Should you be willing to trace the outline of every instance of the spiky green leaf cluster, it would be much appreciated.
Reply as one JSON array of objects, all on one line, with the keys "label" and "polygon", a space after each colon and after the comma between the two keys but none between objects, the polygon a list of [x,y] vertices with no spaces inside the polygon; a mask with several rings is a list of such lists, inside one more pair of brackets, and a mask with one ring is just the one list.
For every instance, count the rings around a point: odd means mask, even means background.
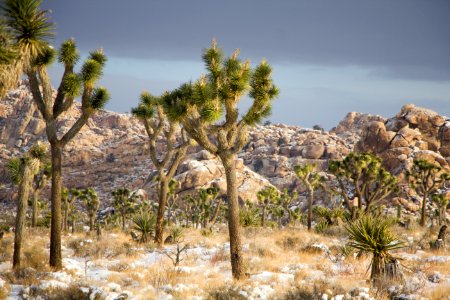
[{"label": "spiky green leaf cluster", "polygon": [[90,103],[91,108],[96,109],[94,110],[102,109],[110,98],[110,95],[107,89],[103,87],[99,87],[95,89],[94,90],[91,96]]},{"label": "spiky green leaf cluster", "polygon": [[62,43],[61,47],[60,48],[58,57],[58,61],[66,65],[73,66],[79,61],[80,56],[77,49],[74,39],[69,39]]},{"label": "spiky green leaf cluster", "polygon": [[105,54],[104,54],[102,49],[98,49],[100,50],[93,51],[89,53],[89,58],[99,63],[102,67],[106,64],[107,58]]},{"label": "spiky green leaf cluster", "polygon": [[4,21],[5,20],[0,19],[0,65],[9,64],[21,56],[19,55],[17,47],[15,47],[13,39],[13,35],[11,34],[10,30],[6,25]]},{"label": "spiky green leaf cluster", "polygon": [[136,215],[133,219],[134,226],[133,228],[140,233],[140,242],[143,243],[147,242],[149,237],[153,234],[156,222],[156,218],[155,215],[149,212],[141,212],[140,214]]},{"label": "spiky green leaf cluster", "polygon": [[10,159],[5,166],[5,168],[7,171],[11,180],[14,184],[19,184],[21,180],[20,172],[22,167],[23,161],[20,157],[15,157],[11,159]]},{"label": "spiky green leaf cluster", "polygon": [[16,38],[16,42],[21,49],[22,53],[31,58],[32,58],[43,52],[48,46],[48,40],[54,36],[54,24],[50,22],[47,16],[48,11],[40,9],[41,0],[5,0],[2,9],[6,18],[6,23],[11,29],[13,34]]},{"label": "spiky green leaf cluster", "polygon": [[45,48],[38,54],[34,57],[31,63],[31,65],[37,67],[41,67],[51,65],[54,61],[56,57],[56,52],[52,47],[48,47],[46,48]]},{"label": "spiky green leaf cluster", "polygon": [[81,77],[83,82],[88,86],[93,86],[96,81],[102,76],[102,66],[98,61],[91,58],[85,61],[82,67],[81,72]]},{"label": "spiky green leaf cluster", "polygon": [[80,95],[81,93],[82,86],[81,85],[81,79],[79,75],[77,74],[71,73],[73,74],[68,74],[64,79],[63,86],[63,90],[64,94],[70,97],[76,97]]},{"label": "spiky green leaf cluster", "polygon": [[205,76],[194,83],[184,84],[178,89],[168,94],[163,100],[169,118],[180,120],[185,118],[196,119],[204,124],[210,124],[221,120],[224,115],[237,116],[237,103],[247,92],[253,100],[253,104],[249,110],[242,118],[247,125],[253,125],[269,115],[271,111],[271,102],[278,94],[278,90],[273,84],[271,76],[271,67],[264,61],[252,71],[249,62],[242,62],[238,57],[238,51],[224,60],[223,51],[213,43],[212,47],[205,50],[202,57],[208,72]]},{"label": "spiky green leaf cluster", "polygon": [[373,217],[369,215],[365,215],[357,220],[346,225],[345,227],[350,236],[350,241],[348,245],[360,251],[365,252],[383,255],[389,255],[388,252],[392,250],[399,249],[404,247],[404,243],[398,239],[395,235],[393,235],[389,229],[392,221],[388,219],[380,217]]},{"label": "spiky green leaf cluster", "polygon": [[145,92],[142,92],[140,96],[140,100],[139,104],[136,108],[132,108],[132,114],[136,117],[142,119],[148,119],[152,118],[155,114],[156,107],[159,103],[159,99],[148,92],[144,91]]}]

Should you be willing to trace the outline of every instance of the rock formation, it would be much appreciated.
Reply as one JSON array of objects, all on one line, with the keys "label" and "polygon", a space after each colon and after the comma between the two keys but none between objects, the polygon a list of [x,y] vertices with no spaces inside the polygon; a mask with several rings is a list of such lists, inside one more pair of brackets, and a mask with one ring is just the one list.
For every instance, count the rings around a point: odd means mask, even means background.
[{"label": "rock formation", "polygon": [[[329,159],[341,159],[352,151],[369,151],[382,156],[388,169],[398,174],[410,165],[413,159],[420,157],[432,160],[447,168],[450,152],[450,121],[430,110],[417,107],[413,105],[405,105],[397,115],[389,119],[378,116],[351,112],[334,128],[329,132],[281,124],[259,125],[251,130],[248,144],[239,155],[238,165],[240,172],[240,200],[254,200],[256,191],[271,184],[280,189],[286,188],[302,192],[300,182],[292,171],[295,165],[307,163],[316,163],[320,171],[326,171]],[[132,189],[145,188],[151,197],[154,193],[153,185],[149,180],[152,176],[153,167],[148,155],[147,137],[141,124],[129,114],[123,114],[106,111],[102,111],[93,117],[66,149],[63,160],[64,185],[68,187],[84,188],[92,186],[98,191],[103,203],[108,203],[111,198],[111,191],[123,186]],[[25,151],[37,140],[46,141],[44,124],[24,82],[19,88],[9,93],[6,98],[0,100],[0,185],[0,202],[12,199],[15,192],[4,169],[4,165],[8,159]],[[180,192],[186,193],[194,189],[212,184],[224,191],[226,186],[220,161],[198,147],[192,150],[176,176],[181,185]],[[66,113],[65,126],[70,126],[80,112],[79,103]]]}]

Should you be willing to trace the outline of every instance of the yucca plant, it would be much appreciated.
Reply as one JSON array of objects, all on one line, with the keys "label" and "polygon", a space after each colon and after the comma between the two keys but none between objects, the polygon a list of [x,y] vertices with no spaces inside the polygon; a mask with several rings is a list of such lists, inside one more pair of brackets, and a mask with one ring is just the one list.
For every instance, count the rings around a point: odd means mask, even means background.
[{"label": "yucca plant", "polygon": [[397,258],[389,252],[396,249],[404,248],[405,244],[392,234],[389,228],[392,222],[391,220],[379,217],[374,217],[370,215],[364,215],[357,220],[349,223],[345,227],[350,236],[349,246],[358,250],[360,254],[365,253],[372,253],[373,257],[370,265],[371,269],[371,274],[370,278],[374,283],[384,278],[392,279],[401,277],[401,273],[398,266],[399,266]]},{"label": "yucca plant", "polygon": [[138,231],[140,235],[139,242],[142,243],[146,243],[153,233],[155,228],[156,220],[154,214],[147,212],[141,212],[133,218],[134,228],[134,230]]},{"label": "yucca plant", "polygon": [[247,202],[245,206],[241,209],[239,216],[240,218],[240,225],[244,227],[255,227],[259,225],[260,225],[260,221],[259,208],[253,206],[251,202]]}]

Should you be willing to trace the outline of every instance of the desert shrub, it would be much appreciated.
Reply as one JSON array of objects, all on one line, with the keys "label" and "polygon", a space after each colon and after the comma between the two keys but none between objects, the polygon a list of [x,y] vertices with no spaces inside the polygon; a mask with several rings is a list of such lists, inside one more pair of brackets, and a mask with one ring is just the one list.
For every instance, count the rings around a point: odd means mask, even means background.
[{"label": "desert shrub", "polygon": [[151,213],[146,212],[142,212],[133,218],[134,227],[132,228],[140,233],[139,242],[142,243],[146,243],[151,235],[152,235],[155,227],[156,221],[156,220],[155,216]]},{"label": "desert shrub", "polygon": [[239,289],[228,286],[226,286],[219,289],[209,291],[207,297],[208,300],[231,300],[229,299],[238,300],[243,300],[248,299],[239,293]]},{"label": "desert shrub", "polygon": [[57,300],[63,299],[68,300],[102,300],[105,298],[98,293],[94,294],[91,288],[89,291],[84,292],[79,285],[74,284],[66,288],[58,287],[51,288],[43,290],[41,289],[31,289],[31,295],[34,299]]},{"label": "desert shrub", "polygon": [[4,287],[0,287],[0,299],[7,299],[7,298],[9,294],[8,290],[6,286],[2,286]]},{"label": "desert shrub", "polygon": [[230,257],[230,254],[228,250],[222,249],[213,254],[211,257],[210,263],[213,265],[218,264],[216,263],[222,262],[229,261]]},{"label": "desert shrub", "polygon": [[13,240],[8,238],[4,238],[0,240],[0,262],[6,261],[10,260],[12,251],[13,244]]},{"label": "desert shrub", "polygon": [[51,213],[49,212],[40,218],[38,220],[36,225],[39,227],[50,228],[51,218]]},{"label": "desert shrub", "polygon": [[30,267],[38,271],[47,271],[48,268],[47,263],[48,256],[47,252],[43,249],[39,247],[30,247],[32,248],[25,249],[23,252],[23,261],[22,265],[25,267]]},{"label": "desert shrub", "polygon": [[260,209],[257,207],[253,206],[253,204],[249,202],[245,202],[247,203],[241,208],[239,215],[240,221],[241,226],[246,227],[255,227],[260,225]]},{"label": "desert shrub", "polygon": [[346,225],[346,229],[349,234],[349,246],[354,248],[361,253],[372,253],[371,270],[371,280],[376,281],[386,278],[394,279],[400,277],[401,273],[399,269],[399,264],[397,260],[390,252],[390,251],[404,247],[404,243],[398,240],[398,238],[388,230],[393,221],[380,217],[375,217],[368,215],[364,215],[359,219]]},{"label": "desert shrub", "polygon": [[329,223],[325,220],[321,220],[315,225],[314,230],[318,233],[324,233],[329,227]]},{"label": "desert shrub", "polygon": [[281,242],[281,244],[284,250],[290,250],[295,248],[300,244],[302,243],[301,239],[299,237],[295,237],[287,236],[289,237],[285,237]]}]

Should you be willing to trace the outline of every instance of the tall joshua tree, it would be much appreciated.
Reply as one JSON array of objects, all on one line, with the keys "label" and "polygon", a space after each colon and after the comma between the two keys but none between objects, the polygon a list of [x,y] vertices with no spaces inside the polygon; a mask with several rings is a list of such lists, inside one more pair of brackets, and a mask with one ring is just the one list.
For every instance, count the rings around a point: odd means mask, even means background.
[{"label": "tall joshua tree", "polygon": [[[176,120],[169,120],[163,108],[160,98],[153,96],[147,92],[142,92],[140,99],[140,103],[138,107],[132,109],[132,114],[140,120],[143,124],[149,139],[150,157],[157,171],[158,181],[158,210],[156,218],[155,231],[155,242],[159,245],[163,245],[164,216],[169,190],[169,184],[185,156],[190,144],[190,140],[187,135],[185,130],[180,129],[180,123]],[[156,143],[159,137],[163,137],[164,146],[164,150],[158,150]]]},{"label": "tall joshua tree", "polygon": [[40,164],[47,154],[47,149],[43,144],[39,143],[34,145],[25,156],[18,158],[13,158],[6,166],[14,183],[19,184],[19,197],[17,201],[17,209],[15,229],[14,249],[13,258],[13,268],[16,269],[20,268],[21,260],[21,251],[25,222],[27,202],[31,192],[34,177],[38,171]]},{"label": "tall joshua tree", "polygon": [[421,218],[420,225],[425,227],[426,221],[426,207],[428,199],[433,193],[443,186],[446,182],[450,180],[450,174],[442,171],[441,167],[430,162],[426,160],[418,159],[414,160],[412,168],[407,173],[410,183],[411,187],[415,189],[417,193],[422,196],[422,201]]},{"label": "tall joshua tree", "polygon": [[308,230],[311,230],[312,222],[312,207],[314,196],[314,191],[318,188],[324,185],[325,178],[321,176],[315,171],[317,166],[316,164],[306,164],[303,166],[298,165],[294,167],[295,173],[306,187],[308,195],[308,205],[307,224]]},{"label": "tall joshua tree", "polygon": [[[177,89],[163,96],[163,100],[167,114],[170,120],[178,120],[193,139],[202,147],[220,158],[225,170],[227,184],[228,220],[232,272],[235,279],[240,279],[244,276],[241,239],[239,224],[239,208],[236,171],[236,155],[248,141],[248,127],[259,122],[271,113],[271,101],[278,95],[278,89],[273,85],[271,77],[271,66],[264,60],[252,71],[249,61],[243,62],[238,59],[239,51],[235,51],[229,58],[225,59],[222,52],[213,40],[212,47],[204,51],[203,58],[208,74],[196,82],[184,84]],[[239,119],[238,103],[247,92],[253,102],[248,111]]]},{"label": "tall joshua tree", "polygon": [[[52,36],[53,24],[49,22],[45,11],[40,10],[41,0],[6,0],[3,9],[7,25],[11,30],[20,54],[23,66],[22,70],[27,75],[34,100],[46,124],[47,137],[51,147],[52,178],[51,199],[51,209],[50,266],[56,269],[61,269],[62,265],[61,248],[61,194],[62,172],[61,165],[63,149],[76,135],[94,112],[103,107],[110,96],[105,88],[95,88],[95,83],[101,76],[106,59],[101,50],[90,53],[89,57],[84,63],[80,73],[74,73],[74,67],[79,59],[79,55],[73,39],[65,41],[58,52],[58,61],[64,65],[64,73],[55,98],[52,97],[51,83],[47,71],[47,67],[54,59],[56,53],[46,40]],[[61,132],[63,113],[71,107],[75,98],[82,94],[82,111],[81,115],[67,132]]]},{"label": "tall joshua tree", "polygon": [[[52,35],[53,25],[49,22],[45,11],[40,10],[40,0],[6,0],[3,10],[6,18],[6,23],[11,29],[21,54],[21,59],[25,62],[23,70],[28,78],[34,101],[46,124],[46,133],[51,149],[52,176],[51,195],[51,215],[50,254],[50,266],[57,270],[62,268],[61,243],[61,201],[62,179],[62,154],[65,147],[76,135],[86,123],[91,115],[103,107],[109,98],[109,94],[105,88],[96,88],[95,84],[102,75],[102,70],[106,61],[106,57],[101,50],[91,52],[88,58],[83,65],[80,73],[75,73],[74,68],[79,59],[79,54],[73,39],[65,41],[61,46],[58,52],[58,61],[64,65],[64,72],[55,99],[52,95],[52,89],[47,67],[54,59],[56,53],[45,39]],[[81,114],[68,131],[61,133],[63,115],[73,104],[75,98],[81,94]]]}]

